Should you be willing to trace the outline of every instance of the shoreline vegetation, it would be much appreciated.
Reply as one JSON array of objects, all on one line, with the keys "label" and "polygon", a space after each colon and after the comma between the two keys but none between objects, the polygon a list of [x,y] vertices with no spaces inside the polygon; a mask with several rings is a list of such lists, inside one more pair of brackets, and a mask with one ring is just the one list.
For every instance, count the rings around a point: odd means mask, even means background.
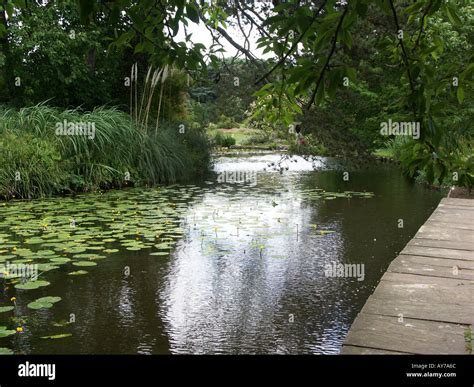
[{"label": "shoreline vegetation", "polygon": [[[63,194],[95,191],[133,186],[150,186],[188,181],[206,174],[210,161],[210,145],[203,131],[196,129],[189,129],[181,133],[178,124],[163,125],[158,131],[153,130],[147,131],[132,122],[129,115],[115,108],[99,107],[89,112],[81,112],[77,110],[62,110],[41,104],[23,109],[0,108],[0,199],[30,199]],[[55,130],[57,123],[93,123],[95,128],[95,138],[85,135],[57,135]]]}]

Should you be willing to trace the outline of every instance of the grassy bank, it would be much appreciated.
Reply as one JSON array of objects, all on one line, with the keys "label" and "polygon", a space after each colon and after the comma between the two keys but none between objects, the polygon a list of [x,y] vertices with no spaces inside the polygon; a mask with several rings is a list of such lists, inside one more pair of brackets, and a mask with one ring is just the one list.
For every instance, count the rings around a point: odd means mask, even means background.
[{"label": "grassy bank", "polygon": [[[204,133],[198,130],[190,130],[180,133],[178,124],[160,128],[157,133],[138,127],[131,122],[129,115],[114,108],[96,108],[93,112],[83,113],[76,110],[59,110],[42,105],[38,105],[20,110],[0,108],[0,197],[5,199],[16,198],[32,198],[72,192],[83,192],[127,186],[143,186],[184,181],[205,173],[208,169],[210,158],[210,151],[207,138]],[[58,135],[57,126],[71,124],[82,123],[94,128],[94,134],[90,131],[84,135]]]}]

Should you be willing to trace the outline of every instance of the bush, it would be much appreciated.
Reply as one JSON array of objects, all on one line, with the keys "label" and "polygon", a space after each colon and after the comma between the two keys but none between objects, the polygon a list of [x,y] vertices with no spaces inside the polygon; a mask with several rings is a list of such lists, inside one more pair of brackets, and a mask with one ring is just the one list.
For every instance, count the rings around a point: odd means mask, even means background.
[{"label": "bush", "polygon": [[69,173],[69,164],[63,160],[59,151],[51,142],[38,138],[30,134],[23,134],[19,135],[11,132],[4,132],[0,138],[0,165],[2,166],[0,170],[0,197],[13,198],[21,198],[44,197],[67,189],[67,183],[71,177]]},{"label": "bush", "polygon": [[215,145],[223,147],[229,147],[236,144],[236,139],[230,135],[225,135],[219,132],[217,132],[214,136],[213,141]]}]

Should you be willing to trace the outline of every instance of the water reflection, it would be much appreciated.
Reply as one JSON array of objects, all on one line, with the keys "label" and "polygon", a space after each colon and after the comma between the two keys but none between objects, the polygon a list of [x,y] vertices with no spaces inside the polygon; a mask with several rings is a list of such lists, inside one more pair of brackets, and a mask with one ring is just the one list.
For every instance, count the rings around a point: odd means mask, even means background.
[{"label": "water reflection", "polygon": [[[280,155],[258,155],[251,157],[227,157],[216,160],[216,172],[249,170],[257,171],[256,185],[208,182],[201,187],[170,187],[159,191],[170,195],[173,202],[189,206],[181,222],[184,233],[171,256],[150,256],[151,249],[136,251],[121,250],[116,256],[104,259],[85,276],[68,277],[69,269],[64,266],[48,274],[51,285],[44,290],[22,293],[18,303],[18,315],[28,316],[24,334],[4,339],[0,346],[9,346],[17,353],[143,353],[338,353],[350,325],[391,261],[415,233],[439,202],[442,193],[427,190],[404,179],[396,168],[372,166],[369,170],[351,171],[349,181],[344,181],[335,160],[316,159],[315,167],[301,158],[296,162],[288,161],[288,169],[281,174],[267,167],[281,159]],[[324,265],[331,262],[365,264],[365,280],[360,282],[355,278],[325,278]],[[59,295],[63,299],[51,309],[32,313],[25,305],[36,298],[49,295]],[[336,198],[329,200],[319,197],[322,191],[370,191],[376,193],[373,198]],[[151,208],[159,208],[164,198],[147,189],[143,195]],[[71,332],[73,337],[59,340],[43,340],[40,336]],[[53,323],[69,318],[73,312],[76,322],[65,327],[54,327]],[[404,229],[399,229],[396,222],[404,218]],[[5,289],[4,299],[9,299],[13,293]],[[144,216],[139,222],[157,222]],[[335,231],[324,236],[319,230]],[[117,204],[125,199],[117,194]],[[12,322],[0,320],[1,326]],[[126,267],[130,274],[123,275]]]},{"label": "water reflection", "polygon": [[[160,304],[172,353],[338,353],[348,328],[398,248],[402,247],[436,204],[439,195],[426,192],[402,179],[396,170],[384,169],[374,172],[363,171],[355,174],[352,183],[345,182],[334,172],[323,174],[307,172],[311,165],[300,162],[297,173],[291,171],[282,175],[269,172],[259,173],[257,187],[229,183],[218,185],[192,207],[185,222],[188,232],[171,262],[165,284],[156,297]],[[355,279],[327,278],[323,275],[324,265],[334,261],[340,263],[358,263],[366,265],[366,279],[362,283]],[[360,190],[374,190],[377,196],[372,199],[313,200],[306,195],[311,189],[354,190],[356,186]],[[224,158],[215,171],[257,169],[275,160],[276,156],[260,155],[252,159]],[[397,230],[388,222],[392,214],[413,220],[407,230]],[[336,231],[324,236],[317,234],[318,228]],[[418,199],[408,200],[412,195]]]}]

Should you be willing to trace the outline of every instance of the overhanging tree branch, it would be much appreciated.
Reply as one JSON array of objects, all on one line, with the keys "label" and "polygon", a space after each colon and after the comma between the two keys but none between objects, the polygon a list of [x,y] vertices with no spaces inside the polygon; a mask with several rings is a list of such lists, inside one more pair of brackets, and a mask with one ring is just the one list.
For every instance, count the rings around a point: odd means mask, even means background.
[{"label": "overhanging tree branch", "polygon": [[308,111],[314,102],[318,90],[322,81],[323,81],[325,72],[328,69],[330,61],[335,51],[337,44],[337,38],[342,25],[344,19],[348,11],[348,7],[346,7],[344,11],[339,20],[339,22],[336,28],[335,34],[333,40],[331,50],[322,69],[318,79],[314,90],[306,107]]},{"label": "overhanging tree branch", "polygon": [[288,52],[273,66],[268,72],[255,82],[256,85],[269,76],[292,54],[307,32],[311,27],[319,14],[325,6],[328,0],[325,0],[319,8],[315,12],[308,26],[296,40],[290,48]]}]

